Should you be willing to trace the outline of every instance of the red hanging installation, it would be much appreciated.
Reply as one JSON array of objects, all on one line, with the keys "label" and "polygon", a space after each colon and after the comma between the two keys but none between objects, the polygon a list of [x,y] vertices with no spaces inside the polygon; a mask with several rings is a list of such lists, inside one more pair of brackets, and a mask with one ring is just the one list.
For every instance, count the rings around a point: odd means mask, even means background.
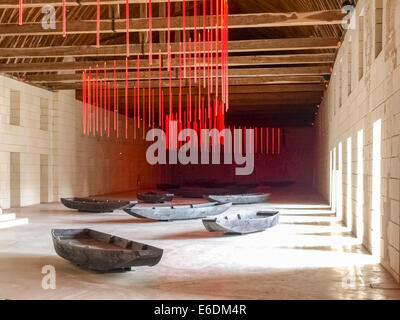
[{"label": "red hanging installation", "polygon": [[117,105],[116,112],[116,124],[117,134],[117,138],[119,138],[119,86],[117,83],[116,92]]},{"label": "red hanging installation", "polygon": [[92,130],[93,136],[95,136],[96,130],[96,117],[95,119],[96,111],[96,84],[95,79],[93,79],[92,88],[92,111],[93,109],[92,118]]},{"label": "red hanging installation", "polygon": [[114,130],[116,130],[117,124],[116,114],[117,110],[117,92],[116,75],[116,62],[114,59],[114,85],[113,89],[114,97]]},{"label": "red hanging installation", "polygon": [[62,5],[63,5],[62,9],[62,13],[63,21],[62,19],[63,27],[63,37],[66,37],[66,0],[63,0]]},{"label": "red hanging installation", "polygon": [[202,58],[203,66],[203,88],[207,87],[206,86],[206,65],[205,61],[206,51],[206,0],[203,0],[203,56],[202,54],[203,60]]},{"label": "red hanging installation", "polygon": [[149,117],[149,128],[150,126],[150,116],[151,100],[151,72],[150,61],[149,59],[148,70],[148,101]]},{"label": "red hanging installation", "polygon": [[167,8],[168,14],[167,12],[168,20],[168,32],[167,36],[168,40],[167,42],[168,54],[168,70],[172,69],[171,68],[171,58],[170,41],[170,0],[168,0],[168,10]]},{"label": "red hanging installation", "polygon": [[189,116],[189,121],[192,121],[191,116],[191,38],[189,38],[189,70],[189,107],[190,111]]},{"label": "red hanging installation", "polygon": [[266,154],[269,154],[269,128],[266,128]]},{"label": "red hanging installation", "polygon": [[[23,23],[23,0],[19,0],[19,25],[22,25]],[[63,4],[64,6],[64,3]]]},{"label": "red hanging installation", "polygon": [[107,127],[106,122],[106,116],[107,96],[107,88],[106,67],[106,61],[104,64],[104,77],[103,81],[104,93],[104,129],[105,131]]},{"label": "red hanging installation", "polygon": [[219,62],[219,4],[219,0],[217,0],[216,3],[216,20],[215,39],[215,58],[216,62],[215,71],[215,88],[216,90],[215,95],[217,100],[218,98],[219,76],[218,77]]},{"label": "red hanging installation", "polygon": [[194,57],[194,82],[197,83],[197,75],[196,71],[197,65],[197,4],[196,0],[194,0],[194,51],[193,49]]},{"label": "red hanging installation", "polygon": [[103,90],[102,81],[100,81],[100,86],[99,90],[100,96],[99,100],[100,102],[100,116],[99,114],[100,120],[100,136],[104,135],[103,134],[103,114],[102,109],[103,111],[103,106],[102,101],[103,103],[103,94],[102,96]]},{"label": "red hanging installation", "polygon": [[153,65],[152,64],[152,5],[151,0],[149,0],[149,66]]},{"label": "red hanging installation", "polygon": [[96,47],[99,48],[100,46],[100,0],[97,0],[97,19],[96,24],[97,28],[96,39]]},{"label": "red hanging installation", "polygon": [[84,71],[82,75],[82,92],[83,96],[82,103],[83,101],[82,108],[82,113],[83,119],[82,117],[83,131],[84,136],[86,133],[86,71]]},{"label": "red hanging installation", "polygon": [[275,136],[274,138],[275,132],[275,128],[272,128],[272,135],[271,139],[272,143],[272,154],[275,154]]},{"label": "red hanging installation", "polygon": [[[213,19],[213,0],[211,0],[210,3],[210,48],[210,57],[211,61],[210,63],[212,68],[213,64],[213,54],[212,54],[214,43],[213,41],[214,37],[213,28],[214,30]],[[210,88],[212,94],[213,92],[213,77],[210,78],[211,83],[211,87]]]},{"label": "red hanging installation", "polygon": [[140,58],[138,54],[137,61],[137,97],[138,115],[138,128],[140,128]]},{"label": "red hanging installation", "polygon": [[96,130],[97,132],[99,128],[98,113],[99,115],[98,108],[99,110],[98,88],[98,65],[96,65],[96,72],[95,89],[96,95],[95,108],[95,112],[96,126]]},{"label": "red hanging installation", "polygon": [[134,87],[134,97],[133,110],[134,108],[133,123],[134,139],[136,139],[136,129],[137,131],[136,126],[136,87]]},{"label": "red hanging installation", "polygon": [[126,71],[125,84],[125,137],[127,140],[128,136],[128,60],[126,57],[125,73]]},{"label": "red hanging installation", "polygon": [[[169,72],[169,113],[171,116],[172,112],[172,68],[170,67]],[[169,62],[169,65],[171,66],[171,62]],[[171,46],[170,49],[171,51]]]},{"label": "red hanging installation", "polygon": [[143,119],[142,130],[142,137],[144,140],[145,134],[145,90],[144,88],[142,89],[143,95],[142,99],[143,101],[143,110],[142,115]]},{"label": "red hanging installation", "polygon": [[181,122],[182,121],[181,114],[182,101],[181,97],[182,93],[182,75],[181,71],[182,55],[182,43],[180,43],[179,46],[179,122]]},{"label": "red hanging installation", "polygon": [[161,128],[161,120],[162,122],[161,113],[161,67],[162,63],[161,52],[159,52],[159,84],[159,125]]},{"label": "red hanging installation", "polygon": [[281,150],[281,141],[280,132],[280,128],[278,128],[277,137],[278,135],[278,152],[279,156],[281,152],[280,148]]},{"label": "red hanging installation", "polygon": [[130,55],[130,40],[129,23],[129,0],[126,0],[126,54],[128,58]]},{"label": "red hanging installation", "polygon": [[152,91],[152,126],[154,129],[155,123],[154,108],[154,88]]},{"label": "red hanging installation", "polygon": [[108,97],[108,101],[107,106],[108,104],[108,116],[107,123],[108,137],[110,137],[110,112],[111,106],[110,89],[110,83],[106,84],[108,85],[107,91],[108,91],[107,95]]},{"label": "red hanging installation", "polygon": [[183,0],[182,6],[183,20],[183,57],[184,63],[184,76],[186,79],[186,11],[185,0]]},{"label": "red hanging installation", "polygon": [[263,127],[261,127],[260,130],[260,149],[261,149],[260,151],[262,155],[263,152]]}]

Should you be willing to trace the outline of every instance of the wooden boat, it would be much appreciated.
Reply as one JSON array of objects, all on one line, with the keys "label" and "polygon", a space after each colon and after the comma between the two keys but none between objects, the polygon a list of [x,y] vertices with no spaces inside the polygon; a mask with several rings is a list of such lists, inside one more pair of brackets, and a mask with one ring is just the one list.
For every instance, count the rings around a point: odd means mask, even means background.
[{"label": "wooden boat", "polygon": [[209,216],[213,216],[218,215],[224,212],[230,208],[232,204],[228,203],[220,204],[222,203],[213,202],[215,203],[194,204],[175,206],[143,207],[135,207],[124,209],[124,211],[133,216],[141,218],[147,218],[155,220],[163,221],[182,220],[186,220],[203,218]]},{"label": "wooden boat", "polygon": [[174,194],[170,193],[156,192],[140,192],[138,193],[137,194],[137,198],[142,201],[146,203],[158,203],[169,202],[173,200]]},{"label": "wooden boat", "polygon": [[131,207],[137,204],[137,201],[132,201],[110,200],[102,200],[87,198],[80,198],[74,197],[76,198],[61,198],[61,202],[67,207],[71,209],[75,209],[79,211],[86,212],[100,213],[103,212],[112,212],[115,210]]},{"label": "wooden boat", "polygon": [[103,272],[116,271],[127,271],[136,266],[154,266],[159,262],[164,250],[141,243],[132,241],[108,234],[89,229],[52,229],[52,236],[55,250],[58,255],[76,265],[90,270]]},{"label": "wooden boat", "polygon": [[225,203],[230,202],[234,205],[237,204],[249,204],[262,203],[266,201],[269,197],[271,195],[268,193],[266,194],[254,193],[252,194],[244,194],[222,195],[211,195],[205,196],[205,200],[206,199],[212,202],[216,201],[221,203]]},{"label": "wooden boat", "polygon": [[221,216],[214,218],[209,218],[203,219],[203,223],[206,229],[211,232],[221,232],[235,234],[244,234],[258,232],[263,231],[274,226],[278,224],[279,220],[279,211],[263,211],[259,212],[251,212],[239,214],[233,214]]}]

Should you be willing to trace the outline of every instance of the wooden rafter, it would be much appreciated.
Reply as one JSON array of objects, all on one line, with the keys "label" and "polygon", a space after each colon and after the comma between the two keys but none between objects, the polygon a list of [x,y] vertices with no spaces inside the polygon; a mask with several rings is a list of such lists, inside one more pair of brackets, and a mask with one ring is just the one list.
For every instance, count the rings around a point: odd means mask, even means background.
[{"label": "wooden rafter", "polygon": [[[229,28],[253,28],[276,27],[341,24],[346,14],[343,14],[341,10],[326,10],[324,11],[293,13],[267,13],[245,14],[235,14],[229,15]],[[56,29],[43,29],[41,22],[30,23],[28,22],[21,26],[17,24],[3,24],[0,30],[0,36],[37,35],[62,35],[62,22],[56,22]],[[67,34],[96,34],[96,20],[86,20],[76,21],[73,20],[68,22]],[[113,20],[115,21],[102,19],[100,23],[100,32],[105,33],[126,32],[126,21],[121,19]],[[143,32],[148,31],[149,22],[149,18],[140,18],[138,19],[130,19],[129,23],[129,27],[130,32]],[[168,29],[168,23],[166,18],[158,18],[154,17],[152,20],[152,27],[153,31],[164,31]],[[183,17],[171,17],[170,22],[171,30],[183,30]],[[186,17],[186,27],[188,31],[194,29],[194,17]],[[197,16],[197,24],[202,25],[203,18]],[[209,26],[211,20],[209,16],[206,17],[206,25]]]},{"label": "wooden rafter", "polygon": [[[61,46],[30,48],[0,48],[0,58],[15,58],[22,57],[27,58],[48,57],[92,57],[115,56],[126,56],[126,45],[108,45],[97,48],[94,46],[89,46],[85,45],[81,46]],[[339,38],[289,38],[287,39],[276,39],[229,41],[229,53],[240,52],[256,52],[306,50],[325,49],[337,49],[339,46]],[[133,44],[129,46],[132,55],[145,55],[148,51],[148,45]],[[160,52],[165,56],[167,53],[167,43],[154,43],[153,48],[154,52]],[[171,53],[175,54],[179,53],[179,43],[171,43]]]}]

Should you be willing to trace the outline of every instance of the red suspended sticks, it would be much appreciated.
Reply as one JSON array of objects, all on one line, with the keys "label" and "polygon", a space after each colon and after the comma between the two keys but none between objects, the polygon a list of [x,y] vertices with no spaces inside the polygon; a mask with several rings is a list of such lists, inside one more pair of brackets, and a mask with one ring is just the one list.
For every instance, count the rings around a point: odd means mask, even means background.
[{"label": "red suspended sticks", "polygon": [[189,121],[192,121],[191,116],[191,38],[189,38],[189,70],[189,107],[190,111],[189,116]]},{"label": "red suspended sticks", "polygon": [[282,153],[281,152],[281,142],[280,138],[281,140],[280,133],[280,128],[278,128],[277,137],[278,135],[278,154]]},{"label": "red suspended sticks", "polygon": [[134,139],[136,139],[136,130],[137,132],[136,127],[136,87],[134,87],[134,102],[133,107],[134,105],[133,110],[134,108],[133,123]]},{"label": "red suspended sticks", "polygon": [[197,76],[196,72],[197,64],[197,4],[196,0],[194,0],[194,51],[193,49],[194,55],[194,81],[196,84],[197,80]]},{"label": "red suspended sticks", "polygon": [[22,25],[23,23],[23,0],[19,0],[19,25]]},{"label": "red suspended sticks", "polygon": [[63,27],[63,37],[66,37],[66,0],[63,0],[62,5],[63,5],[62,9],[62,13],[63,21],[62,19]]},{"label": "red suspended sticks", "polygon": [[97,28],[96,39],[96,45],[98,49],[100,46],[100,0],[97,0],[97,19],[96,24]]},{"label": "red suspended sticks", "polygon": [[126,0],[126,54],[128,58],[130,55],[130,41],[129,24],[129,0]]},{"label": "red suspended sticks", "polygon": [[152,91],[152,126],[154,129],[155,123],[154,108],[154,88]]},{"label": "red suspended sticks", "polygon": [[116,130],[117,125],[116,121],[117,121],[116,117],[117,107],[117,97],[118,99],[117,92],[116,75],[116,62],[114,59],[114,85],[113,89],[114,97],[114,130]]},{"label": "red suspended sticks", "polygon": [[206,0],[203,0],[203,57],[203,88],[207,87],[206,86],[206,65],[205,61],[206,51],[206,13]]},{"label": "red suspended sticks", "polygon": [[181,114],[182,101],[181,97],[182,93],[182,75],[181,71],[182,55],[182,43],[180,43],[179,46],[179,121],[182,121]]},{"label": "red suspended sticks", "polygon": [[144,88],[142,89],[143,95],[142,99],[143,101],[143,110],[142,115],[143,119],[142,136],[143,140],[145,136],[145,113],[146,115],[145,110],[145,90]]},{"label": "red suspended sticks", "polygon": [[171,68],[171,58],[170,41],[170,0],[168,0],[168,10],[167,8],[168,14],[167,12],[168,20],[168,35],[167,33],[168,41],[168,70],[172,69]]},{"label": "red suspended sticks", "polygon": [[[169,113],[171,116],[172,112],[172,69],[170,66],[169,73]],[[171,47],[169,47],[170,52],[171,51]],[[169,62],[169,63],[171,67],[171,62]]]},{"label": "red suspended sticks", "polygon": [[116,99],[117,103],[116,112],[116,124],[117,134],[117,138],[119,138],[119,87],[117,83],[116,92],[116,96],[117,94]]},{"label": "red suspended sticks", "polygon": [[149,117],[149,128],[150,126],[150,116],[151,100],[151,72],[150,61],[149,59],[148,70],[148,101]]},{"label": "red suspended sticks", "polygon": [[215,79],[216,85],[215,83],[216,91],[215,95],[218,100],[218,94],[219,80],[218,76],[219,62],[219,4],[219,0],[217,0],[216,3],[216,20],[215,39],[215,57],[216,61],[215,72]]},{"label": "red suspended sticks", "polygon": [[275,154],[275,136],[274,138],[275,134],[275,128],[272,128],[272,138],[271,136],[272,144],[272,154]]},{"label": "red suspended sticks", "polygon": [[126,57],[125,73],[126,71],[125,84],[125,137],[127,140],[128,136],[128,60]]},{"label": "red suspended sticks", "polygon": [[96,127],[96,131],[98,131],[99,127],[98,114],[99,114],[98,110],[99,108],[98,86],[98,67],[96,64],[96,72],[95,89],[95,94],[96,92],[95,101],[95,111]]},{"label": "red suspended sticks", "polygon": [[138,115],[138,128],[140,128],[140,58],[138,54],[137,61],[137,97]]},{"label": "red suspended sticks", "polygon": [[108,118],[107,122],[108,138],[110,135],[110,111],[111,107],[110,90],[110,83],[108,83],[108,95],[107,93],[108,99]]},{"label": "red suspended sticks", "polygon": [[161,119],[162,121],[161,114],[161,67],[162,63],[161,52],[159,52],[159,125],[161,128]]},{"label": "red suspended sticks", "polygon": [[86,71],[84,71],[82,75],[83,76],[82,87],[83,97],[82,102],[83,100],[82,110],[82,114],[83,118],[82,119],[83,133],[85,136],[86,132]]},{"label": "red suspended sticks", "polygon": [[149,0],[149,66],[153,65],[152,64],[152,4],[151,0]]},{"label": "red suspended sticks", "polygon": [[183,50],[184,68],[184,76],[186,79],[186,13],[185,0],[183,0],[182,6],[183,20]]},{"label": "red suspended sticks", "polygon": [[103,112],[102,113],[103,108],[102,101],[103,101],[102,97],[103,89],[102,85],[102,81],[100,81],[100,86],[99,90],[100,96],[99,100],[100,102],[100,116],[99,114],[100,120],[100,134],[102,137],[103,133],[103,116],[102,118]]},{"label": "red suspended sticks", "polygon": [[107,85],[106,80],[107,82],[106,73],[106,61],[104,64],[104,78],[103,82],[104,92],[104,127],[105,131],[107,127],[106,122],[106,115],[107,97]]}]

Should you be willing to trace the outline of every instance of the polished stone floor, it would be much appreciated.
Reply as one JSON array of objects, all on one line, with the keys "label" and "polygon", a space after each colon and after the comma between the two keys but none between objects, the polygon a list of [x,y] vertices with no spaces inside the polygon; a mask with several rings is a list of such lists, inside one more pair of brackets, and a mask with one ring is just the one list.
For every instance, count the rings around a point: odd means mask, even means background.
[{"label": "polished stone floor", "polygon": [[[254,205],[231,207],[231,211],[247,210],[253,207],[261,209],[281,208],[281,219],[279,225],[264,232],[242,236],[229,236],[206,232],[200,220],[169,222],[158,222],[132,217],[121,211],[102,214],[79,213],[65,208],[59,203],[37,205],[14,210],[18,217],[29,217],[30,224],[0,231],[0,298],[13,299],[400,299],[400,288],[391,277],[345,228],[336,223],[334,215],[317,194],[297,188],[274,190],[269,203]],[[54,251],[50,232],[51,228],[78,228],[87,227],[163,248],[165,252],[160,263],[153,267],[137,267],[134,271],[123,273],[97,274],[81,269],[58,257]],[[43,289],[41,284],[44,276],[41,271],[45,265],[55,266],[56,274],[56,289]],[[125,193],[113,197],[131,199],[131,194]],[[175,199],[174,203],[189,203],[189,199]]]}]

